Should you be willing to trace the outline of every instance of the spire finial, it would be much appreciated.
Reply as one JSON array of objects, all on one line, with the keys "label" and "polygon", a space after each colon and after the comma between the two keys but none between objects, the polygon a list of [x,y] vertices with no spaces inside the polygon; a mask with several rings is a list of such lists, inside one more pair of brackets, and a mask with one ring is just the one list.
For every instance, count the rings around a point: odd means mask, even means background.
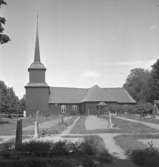
[{"label": "spire finial", "polygon": [[39,36],[38,25],[38,21],[39,17],[38,16],[38,12],[37,14],[37,19],[36,32],[35,46],[34,60],[34,62],[39,62],[40,64],[40,54],[39,41]]}]

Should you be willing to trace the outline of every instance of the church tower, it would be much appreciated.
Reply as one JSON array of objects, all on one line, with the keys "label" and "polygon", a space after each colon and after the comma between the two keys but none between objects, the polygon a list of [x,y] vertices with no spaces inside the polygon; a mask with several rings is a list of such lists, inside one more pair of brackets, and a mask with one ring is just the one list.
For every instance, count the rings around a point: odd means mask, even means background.
[{"label": "church tower", "polygon": [[39,41],[38,22],[38,17],[37,19],[36,36],[35,43],[34,60],[33,62],[28,69],[29,75],[29,83],[25,86],[26,90],[26,110],[28,114],[34,115],[37,110],[41,111],[40,112],[40,113],[45,114],[49,110],[48,106],[48,102],[50,90],[49,87],[45,81],[45,74],[46,70],[45,66],[41,63],[40,58],[40,52]]}]

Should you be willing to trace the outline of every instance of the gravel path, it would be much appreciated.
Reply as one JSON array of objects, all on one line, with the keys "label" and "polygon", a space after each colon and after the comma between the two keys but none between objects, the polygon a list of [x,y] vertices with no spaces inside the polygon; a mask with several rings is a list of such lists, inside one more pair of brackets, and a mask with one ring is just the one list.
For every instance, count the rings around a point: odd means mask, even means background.
[{"label": "gravel path", "polygon": [[[119,134],[108,133],[105,133],[101,134],[94,134],[100,136],[103,140],[105,144],[106,149],[112,154],[117,157],[122,158],[120,159],[125,159],[126,157],[124,150],[122,150],[120,146],[115,143],[114,137]],[[106,122],[108,121],[99,118],[95,116],[88,116],[86,120],[85,125],[86,129],[88,130],[92,129],[91,130],[95,129],[93,130],[100,129],[104,129],[106,128],[108,123]]]},{"label": "gravel path", "polygon": [[60,135],[61,136],[63,136],[69,134],[74,127],[77,122],[80,118],[79,116],[74,120],[73,124],[66,128]]},{"label": "gravel path", "polygon": [[136,123],[139,123],[154,129],[159,130],[159,124],[151,123],[137,120],[129,119],[130,118],[121,117],[117,116],[116,118],[117,118],[128,121]]}]

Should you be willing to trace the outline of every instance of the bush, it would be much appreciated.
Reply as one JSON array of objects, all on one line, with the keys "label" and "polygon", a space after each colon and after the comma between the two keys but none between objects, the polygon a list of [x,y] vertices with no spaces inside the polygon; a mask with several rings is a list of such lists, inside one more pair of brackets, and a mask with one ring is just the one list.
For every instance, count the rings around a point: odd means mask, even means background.
[{"label": "bush", "polygon": [[[100,137],[94,136],[88,136],[90,137],[85,137],[85,138],[84,142],[80,143],[69,143],[65,141],[60,141],[55,143],[36,141],[32,141],[28,143],[24,143],[17,146],[16,149],[8,150],[8,146],[7,149],[2,151],[1,154],[3,158],[3,160],[8,159],[6,160],[10,159],[9,161],[15,160],[15,162],[14,163],[19,165],[20,166],[18,162],[16,162],[20,159],[23,159],[35,157],[33,159],[31,159],[31,162],[28,162],[24,165],[30,164],[30,166],[29,167],[38,165],[38,163],[40,163],[33,160],[38,158],[42,158],[43,160],[47,159],[49,160],[44,163],[48,164],[54,157],[60,158],[58,157],[63,157],[67,159],[71,159],[75,160],[79,164],[83,165],[83,167],[92,166],[102,163],[108,163],[112,161],[112,157],[107,151],[105,148],[103,141]],[[0,164],[2,164],[1,160]],[[31,165],[34,164],[36,165]]]},{"label": "bush", "polygon": [[158,167],[159,165],[159,151],[156,149],[152,147],[148,147],[150,148],[147,148],[143,150],[134,150],[128,153],[128,157],[137,165],[140,167]]},{"label": "bush", "polygon": [[94,136],[88,136],[84,138],[84,142],[82,142],[79,146],[79,152],[80,152],[87,155],[96,155],[97,153],[105,151],[105,146],[102,139],[100,137]]},{"label": "bush", "polygon": [[99,153],[96,155],[96,159],[100,162],[104,163],[108,163],[112,162],[113,158],[111,154],[110,154],[106,151],[102,151],[104,152]]},{"label": "bush", "polygon": [[96,167],[97,166],[95,162],[93,161],[95,160],[89,157],[88,157],[83,160],[82,161],[82,167]]},{"label": "bush", "polygon": [[16,150],[16,151],[27,152],[35,153],[40,152],[49,152],[51,147],[51,143],[49,142],[34,141],[30,141],[29,143],[24,143],[17,145]]},{"label": "bush", "polygon": [[67,155],[69,152],[68,148],[67,150],[67,145],[66,141],[61,141],[54,143],[52,146],[51,151],[50,149],[51,153],[52,153],[56,155]]},{"label": "bush", "polygon": [[29,159],[13,160],[1,160],[0,162],[0,166],[7,167],[73,167],[75,166],[75,162],[71,160],[63,158],[57,159],[47,159],[37,158],[39,159],[35,158],[27,158]]}]

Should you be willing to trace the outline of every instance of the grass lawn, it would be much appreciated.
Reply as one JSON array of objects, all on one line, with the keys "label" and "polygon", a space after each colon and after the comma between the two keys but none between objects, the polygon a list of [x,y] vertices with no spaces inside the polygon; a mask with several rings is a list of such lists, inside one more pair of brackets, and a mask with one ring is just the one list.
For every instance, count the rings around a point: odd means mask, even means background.
[{"label": "grass lawn", "polygon": [[72,133],[78,134],[76,133],[82,134],[86,134],[86,133],[90,134],[95,133],[134,133],[132,134],[137,133],[148,133],[159,132],[159,131],[156,130],[148,127],[144,125],[137,123],[130,122],[125,120],[123,120],[116,118],[112,118],[112,123],[116,125],[118,127],[114,129],[102,129],[92,130],[88,130],[85,128],[85,124],[86,116],[81,116],[80,118],[73,129],[72,129],[71,133],[74,134]]},{"label": "grass lawn", "polygon": [[147,122],[159,124],[159,119],[149,118],[141,118],[138,116],[134,114],[123,114],[125,115],[120,115],[123,117],[136,120]]},{"label": "grass lawn", "polygon": [[[0,121],[0,136],[9,135],[15,135],[16,129],[16,125],[17,119],[15,118],[1,118]],[[26,118],[28,119],[23,119],[23,128],[31,125],[34,125],[35,119],[31,118]],[[57,116],[49,116],[51,117],[39,118],[39,121],[40,123],[52,120],[57,118]]]},{"label": "grass lawn", "polygon": [[[112,122],[119,128],[115,129],[111,129],[91,130],[86,130],[85,126],[85,122],[86,116],[81,116],[81,117],[78,121],[75,126],[72,130],[71,133],[110,133],[145,133],[158,132],[158,131],[141,124],[129,122],[130,121],[121,120],[116,118],[112,118]],[[0,121],[3,122],[0,126],[0,135],[15,135],[16,129],[16,118],[11,119],[7,118]],[[28,127],[26,126],[34,125],[34,119],[23,119],[23,127]],[[40,123],[48,121],[55,119],[57,119],[57,116],[50,116],[52,117],[40,118]],[[53,129],[51,126],[52,132],[54,132],[59,130],[60,132],[64,127],[55,126]],[[33,134],[33,130],[29,131],[24,131],[23,133],[24,135]]]},{"label": "grass lawn", "polygon": [[[3,124],[0,125],[0,136],[11,135],[15,135],[16,131],[16,125],[17,119],[15,118],[10,119],[6,118],[4,118],[3,121],[2,120],[1,118],[1,122],[3,122]],[[54,126],[54,124],[52,127],[48,127],[48,130],[51,132],[49,133],[54,133],[55,131],[60,133],[62,131],[69,125],[73,123],[73,122],[76,118],[76,116],[73,116],[71,119],[67,120],[65,126],[63,125],[58,124]],[[32,118],[22,119],[23,128],[29,126],[33,125],[34,126],[35,119]],[[41,123],[49,121],[56,119],[57,119],[57,116],[50,116],[52,117],[40,118],[39,121]],[[34,128],[33,128],[30,130],[23,131],[23,135],[32,135],[34,130]]]},{"label": "grass lawn", "polygon": [[[54,126],[50,128],[48,128],[47,135],[51,134],[60,133],[66,128],[73,123],[73,121],[78,117],[74,116],[72,118],[68,119],[65,123],[65,125],[59,124],[59,123]],[[10,126],[9,125],[7,126],[10,131],[7,134],[7,132],[5,133],[1,132],[2,134],[0,135],[9,135],[9,133],[15,135],[15,129],[14,129],[16,126],[16,120],[15,123],[15,127],[10,127],[14,125],[13,124],[12,122]],[[33,135],[33,131],[31,130],[32,131],[28,131],[24,133],[23,134],[23,139],[30,138],[30,135]],[[32,125],[34,124],[34,120],[24,120],[23,119],[25,126],[30,125],[29,122],[32,122]],[[11,139],[11,140],[7,142],[11,143],[14,143],[15,141],[15,139]],[[3,144],[0,144],[0,151],[1,149],[2,147],[3,149]],[[50,118],[48,119],[46,119],[46,121],[49,120],[48,121],[52,119]],[[1,139],[0,139],[1,142],[3,140]],[[43,122],[42,119],[41,122]],[[15,120],[10,120],[13,121]],[[1,126],[0,128],[1,130]],[[28,135],[29,133],[29,137]],[[41,131],[42,133],[42,130]]]},{"label": "grass lawn", "polygon": [[112,122],[119,128],[121,129],[119,131],[122,133],[148,133],[159,132],[159,131],[154,129],[141,124],[128,121],[119,119],[117,118],[112,118]]},{"label": "grass lawn", "polygon": [[48,133],[51,134],[57,134],[55,133],[59,134],[64,131],[67,127],[71,125],[77,117],[78,116],[72,116],[70,119],[66,120],[64,124],[59,123],[54,126],[53,126],[49,128],[48,129]]},{"label": "grass lawn", "polygon": [[121,135],[114,137],[114,138],[116,142],[116,144],[118,144],[122,149],[126,151],[130,150],[139,149],[144,149],[148,147],[148,144],[146,145],[141,142],[137,141],[140,139],[159,139],[159,134],[157,135],[153,135],[146,134],[142,135]]}]

